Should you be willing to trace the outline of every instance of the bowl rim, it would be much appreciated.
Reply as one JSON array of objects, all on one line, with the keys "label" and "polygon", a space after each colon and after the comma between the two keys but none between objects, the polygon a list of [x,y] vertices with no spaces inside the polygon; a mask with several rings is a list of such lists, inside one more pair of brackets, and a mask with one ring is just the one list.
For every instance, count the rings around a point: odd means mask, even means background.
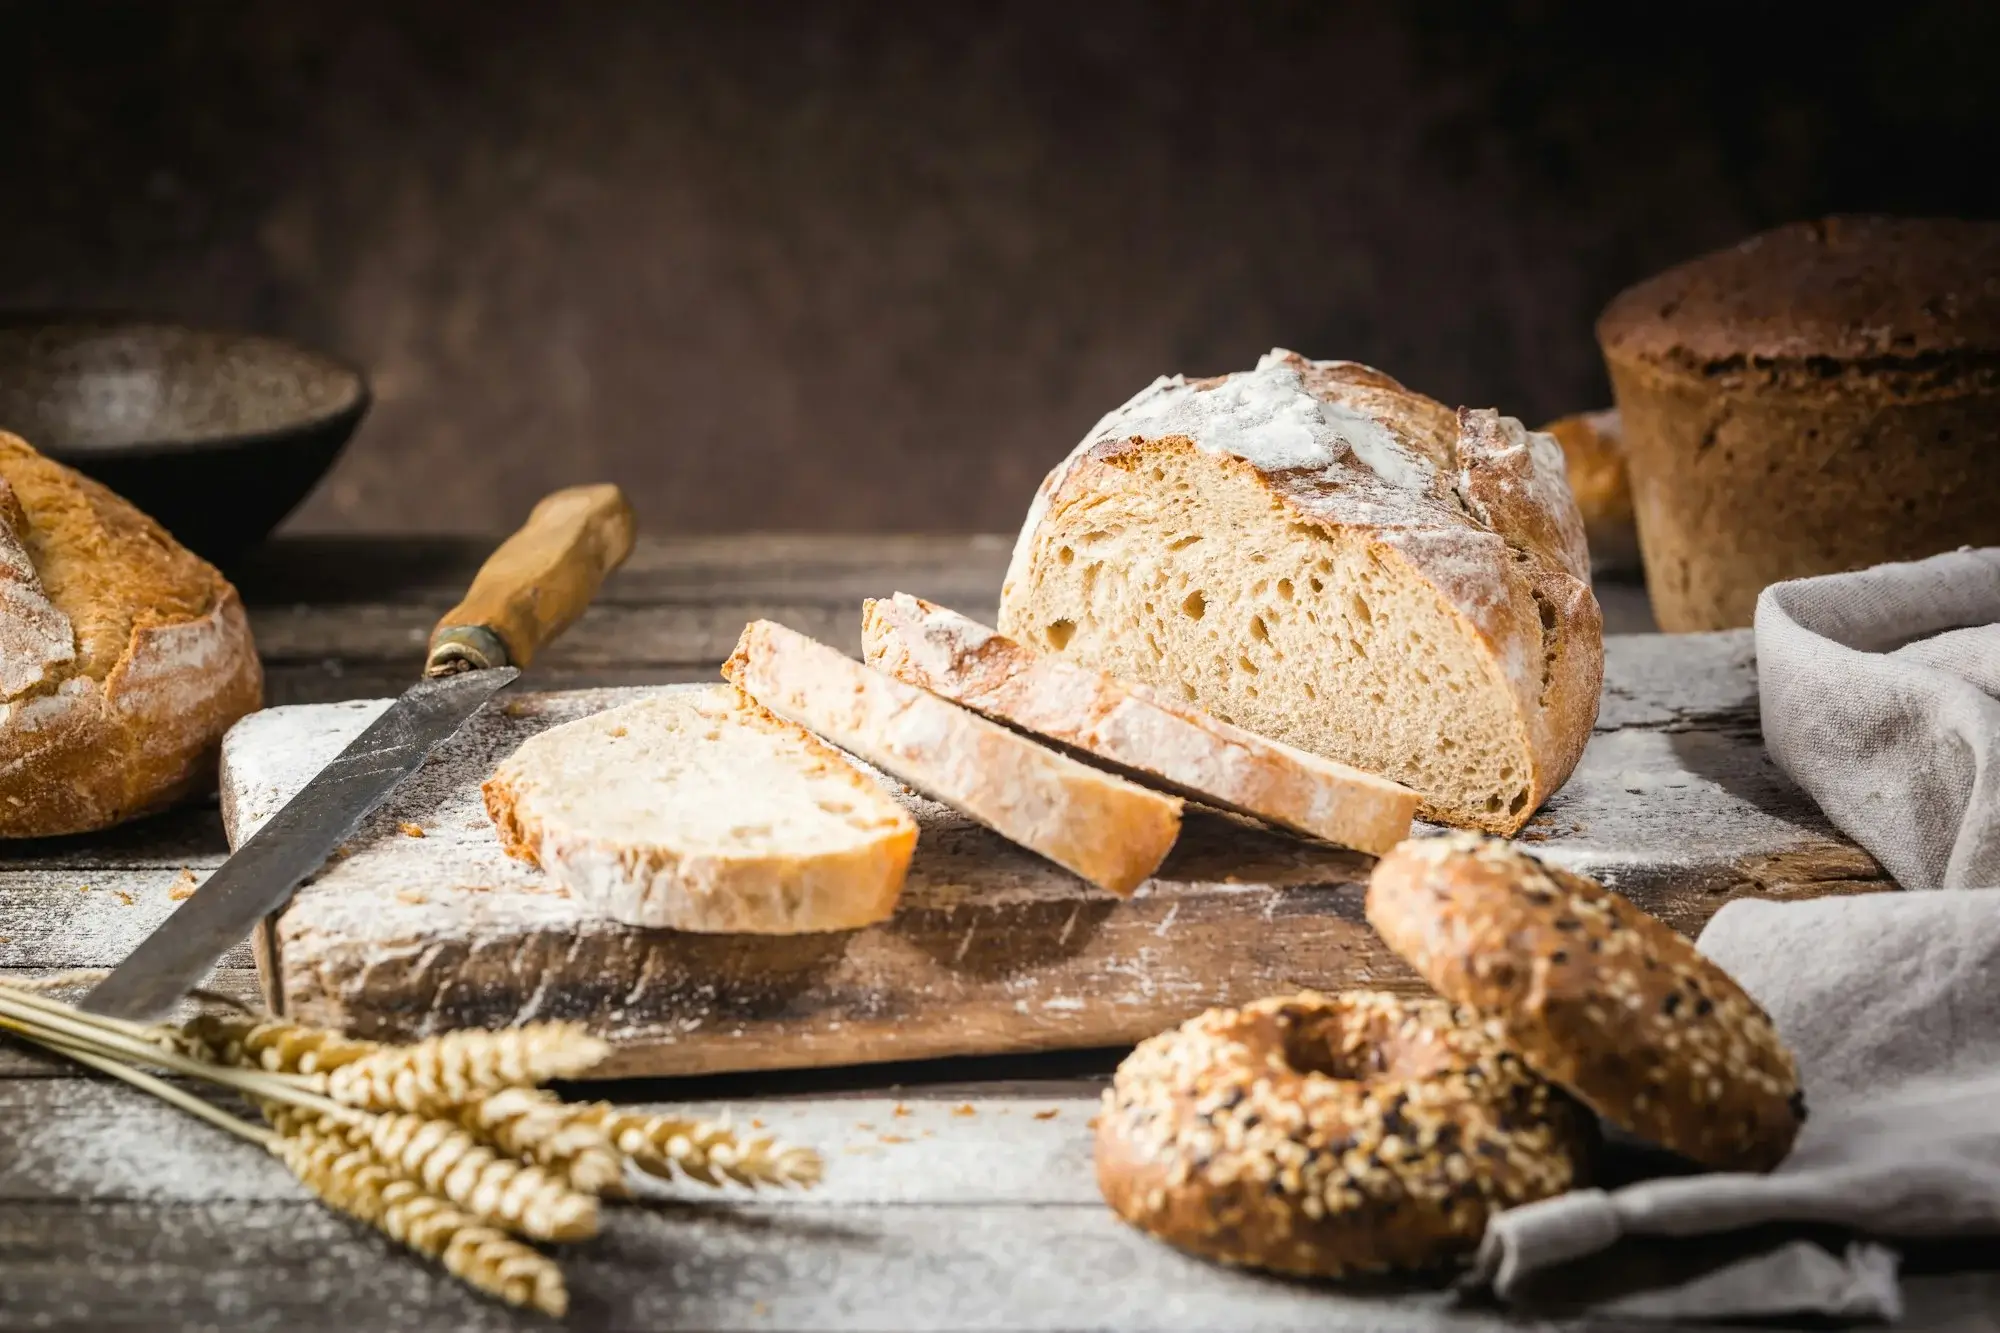
[{"label": "bowl rim", "polygon": [[349,419],[351,429],[374,403],[374,391],[364,370],[342,357],[313,348],[285,336],[248,329],[195,323],[160,315],[112,309],[0,310],[0,333],[84,331],[165,331],[280,347],[347,380],[350,392],[340,403],[319,413],[303,415],[277,427],[195,437],[166,435],[95,448],[71,448],[28,441],[40,454],[63,461],[128,459],[221,451],[284,443]]}]

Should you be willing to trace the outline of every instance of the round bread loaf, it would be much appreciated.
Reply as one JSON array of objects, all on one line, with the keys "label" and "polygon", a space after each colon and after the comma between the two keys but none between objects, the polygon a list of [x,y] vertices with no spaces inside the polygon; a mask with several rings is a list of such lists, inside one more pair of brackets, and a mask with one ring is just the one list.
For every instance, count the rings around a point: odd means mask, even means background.
[{"label": "round bread loaf", "polygon": [[1120,1065],[1096,1123],[1096,1161],[1100,1190],[1121,1218],[1169,1243],[1215,1260],[1303,1276],[1436,1266],[1475,1248],[1492,1213],[1581,1184],[1590,1141],[1580,1109],[1485,1034],[1472,1015],[1436,1000],[1354,992],[1267,999],[1239,1009],[1216,1009],[1143,1043]]},{"label": "round bread loaf", "polygon": [[1421,818],[1498,833],[1516,832],[1571,774],[1591,733],[1603,680],[1602,614],[1591,590],[1584,532],[1556,442],[1491,409],[1452,409],[1365,365],[1272,350],[1251,370],[1205,379],[1165,376],[1104,418],[1045,479],[1030,506],[1001,591],[999,632],[1018,642],[1151,690],[1240,728],[1394,781],[1419,793]]},{"label": "round bread loaf", "polygon": [[1767,1171],[1787,1155],[1805,1114],[1795,1063],[1765,1012],[1732,979],[1671,928],[1590,879],[1545,865],[1502,840],[1457,834],[1406,841],[1377,863],[1367,893],[1369,923],[1441,994],[1482,1014],[1530,1067],[1621,1127],[1711,1168]]},{"label": "round bread loaf", "polygon": [[1670,270],[1623,293],[1605,311],[1596,328],[1614,386],[1652,605],[1663,631],[1696,631],[1749,625],[1759,591],[1773,582],[2000,541],[2000,469],[1992,465],[2000,430],[2000,223],[1834,217],[1787,226]]},{"label": "round bread loaf", "polygon": [[1562,448],[1568,481],[1584,523],[1591,570],[1606,573],[1636,573],[1641,566],[1617,409],[1565,416],[1540,428],[1555,439]]},{"label": "round bread loaf", "polygon": [[0,432],[0,711],[0,837],[35,837],[95,830],[165,806],[210,784],[222,735],[234,721],[261,705],[261,671],[238,594],[215,569],[179,545],[165,530],[106,488],[41,455],[15,436]]}]

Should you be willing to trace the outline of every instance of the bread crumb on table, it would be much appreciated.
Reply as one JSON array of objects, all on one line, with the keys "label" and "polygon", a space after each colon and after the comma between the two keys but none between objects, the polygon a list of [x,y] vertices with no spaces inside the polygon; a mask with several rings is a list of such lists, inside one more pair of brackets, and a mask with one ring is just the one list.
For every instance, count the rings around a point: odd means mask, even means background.
[{"label": "bread crumb on table", "polygon": [[426,903],[427,899],[421,892],[413,889],[405,889],[397,892],[396,897],[405,904],[418,905]]},{"label": "bread crumb on table", "polygon": [[968,1117],[978,1114],[972,1104],[966,1103],[953,1108],[951,1114],[955,1116]]},{"label": "bread crumb on table", "polygon": [[404,821],[399,824],[399,829],[404,835],[413,838],[422,838],[426,836],[425,831],[421,826],[412,822]]},{"label": "bread crumb on table", "polygon": [[168,895],[171,901],[184,901],[193,896],[198,886],[197,878],[190,868],[181,867],[177,876],[168,887]]},{"label": "bread crumb on table", "polygon": [[135,899],[129,892],[121,890],[115,890],[115,896],[120,900],[121,904],[129,906],[135,904]]},{"label": "bread crumb on table", "polygon": [[1034,1112],[1034,1118],[1039,1121],[1051,1120],[1059,1115],[1059,1108],[1051,1108],[1045,1110]]},{"label": "bread crumb on table", "polygon": [[893,1107],[893,1116],[900,1118],[908,1118],[912,1113],[908,1106],[900,1102]]}]

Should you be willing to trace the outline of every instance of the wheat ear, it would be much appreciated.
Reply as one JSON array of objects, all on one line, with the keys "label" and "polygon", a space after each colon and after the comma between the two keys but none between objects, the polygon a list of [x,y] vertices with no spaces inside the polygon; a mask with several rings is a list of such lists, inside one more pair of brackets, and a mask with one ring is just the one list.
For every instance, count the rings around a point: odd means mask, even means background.
[{"label": "wheat ear", "polygon": [[387,1047],[330,1071],[327,1092],[342,1103],[372,1111],[408,1111],[432,1116],[478,1100],[507,1086],[529,1086],[583,1073],[609,1055],[609,1047],[574,1023],[545,1023],[498,1031],[464,1030],[429,1038],[406,1047]]},{"label": "wheat ear", "polygon": [[579,1241],[598,1234],[599,1202],[538,1167],[501,1157],[450,1121],[403,1113],[375,1114],[359,1124],[337,1125],[288,1108],[266,1107],[267,1118],[284,1134],[295,1135],[308,1126],[321,1136],[373,1154],[376,1160],[457,1206],[481,1224],[503,1228],[534,1239],[553,1241]]},{"label": "wheat ear", "polygon": [[511,1304],[534,1308],[559,1318],[567,1311],[568,1295],[560,1270],[550,1258],[493,1228],[479,1224],[446,1201],[426,1193],[416,1182],[397,1176],[365,1148],[356,1148],[340,1135],[325,1132],[318,1123],[300,1123],[288,1134],[275,1138],[269,1147],[304,1185],[327,1204],[378,1229],[399,1242],[438,1261],[452,1275]]},{"label": "wheat ear", "polygon": [[578,1119],[601,1129],[615,1148],[648,1174],[671,1179],[677,1174],[711,1186],[730,1181],[747,1186],[812,1187],[821,1179],[824,1164],[816,1150],[786,1145],[768,1135],[742,1139],[725,1123],[634,1113],[604,1102],[575,1106]]},{"label": "wheat ear", "polygon": [[198,1016],[179,1029],[187,1042],[216,1062],[305,1075],[325,1073],[383,1050],[379,1043],[350,1038],[333,1031],[249,1016],[207,1014]]},{"label": "wheat ear", "polygon": [[459,1121],[467,1130],[517,1158],[534,1163],[568,1182],[572,1188],[594,1195],[618,1197],[627,1193],[622,1162],[604,1130],[575,1116],[574,1109],[549,1092],[527,1088],[508,1088],[457,1109]]}]

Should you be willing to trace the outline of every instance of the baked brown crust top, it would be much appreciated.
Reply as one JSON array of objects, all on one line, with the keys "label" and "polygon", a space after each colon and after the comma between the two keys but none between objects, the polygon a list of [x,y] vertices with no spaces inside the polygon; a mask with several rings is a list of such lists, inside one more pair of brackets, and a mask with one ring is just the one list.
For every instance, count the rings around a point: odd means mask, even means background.
[{"label": "baked brown crust top", "polygon": [[1461,1256],[1477,1244],[1492,1212],[1561,1192],[1581,1182],[1589,1140],[1575,1106],[1492,1040],[1469,1014],[1440,1001],[1370,991],[1326,996],[1308,993],[1209,1012],[1143,1043],[1121,1064],[1097,1122],[1096,1157],[1100,1190],[1120,1217],[1163,1240],[1215,1260],[1304,1276],[1432,1266]]},{"label": "baked brown crust top", "polygon": [[1790,224],[1687,262],[1629,288],[1612,301],[1597,323],[1598,340],[1608,354],[1706,373],[1733,368],[1740,359],[1775,361],[1908,361],[1945,356],[2000,354],[2000,223],[1875,217],[1834,217]]},{"label": "baked brown crust top", "polygon": [[0,431],[0,522],[7,527],[5,596],[0,598],[0,653],[19,658],[4,672],[11,690],[0,702],[0,837],[46,836],[99,829],[168,804],[211,781],[220,737],[232,722],[261,705],[261,671],[238,594],[217,570],[181,546],[158,524],[105,487],[40,454],[21,439]]},{"label": "baked brown crust top", "polygon": [[1805,1114],[1795,1063],[1765,1012],[1730,977],[1672,929],[1593,880],[1542,864],[1503,840],[1454,834],[1406,841],[1377,864],[1368,888],[1366,916],[1382,937],[1445,997],[1480,1012],[1529,1066],[1623,1128],[1712,1168],[1767,1171],[1787,1155]]}]

